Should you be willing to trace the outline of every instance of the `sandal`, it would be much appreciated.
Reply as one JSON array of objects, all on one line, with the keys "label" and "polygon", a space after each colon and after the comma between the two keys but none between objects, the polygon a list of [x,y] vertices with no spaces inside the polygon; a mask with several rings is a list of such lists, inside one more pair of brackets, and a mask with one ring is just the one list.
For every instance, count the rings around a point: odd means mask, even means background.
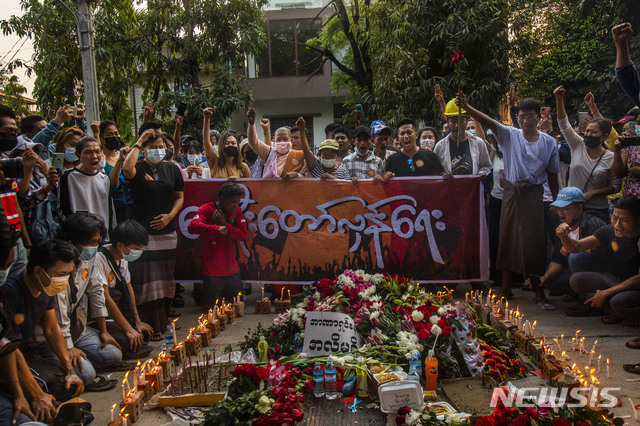
[{"label": "sandal", "polygon": [[117,380],[113,379],[107,379],[103,376],[100,375],[95,378],[93,382],[85,386],[85,391],[90,392],[101,392],[109,390],[114,388],[118,382]]},{"label": "sandal", "polygon": [[640,337],[629,340],[625,344],[625,345],[627,348],[636,349],[640,349]]},{"label": "sandal", "polygon": [[160,341],[164,340],[164,336],[160,333],[155,333],[150,339],[150,341]]},{"label": "sandal", "polygon": [[628,319],[624,319],[621,323],[623,326],[634,327],[640,326],[640,319],[636,318],[626,318]]},{"label": "sandal", "polygon": [[168,317],[179,317],[183,314],[179,312],[178,312],[173,309],[169,309],[168,313]]},{"label": "sandal", "polygon": [[545,298],[536,297],[535,300],[536,304],[540,309],[550,311],[555,310],[556,307],[549,301]]},{"label": "sandal", "polygon": [[640,374],[640,363],[636,364],[623,364],[623,367],[624,371],[635,374]]},{"label": "sandal", "polygon": [[624,318],[618,315],[614,314],[610,314],[605,316],[601,318],[602,322],[606,324],[618,324],[623,322]]}]

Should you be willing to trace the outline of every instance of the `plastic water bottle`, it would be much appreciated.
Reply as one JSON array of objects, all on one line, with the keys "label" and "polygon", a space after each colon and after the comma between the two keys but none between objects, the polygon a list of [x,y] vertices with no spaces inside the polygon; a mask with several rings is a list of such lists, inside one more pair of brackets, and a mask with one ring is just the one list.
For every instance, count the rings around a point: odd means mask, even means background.
[{"label": "plastic water bottle", "polygon": [[301,337],[300,333],[296,333],[294,339],[293,343],[294,345],[294,353],[301,353],[303,348],[303,340]]},{"label": "plastic water bottle", "polygon": [[329,357],[325,366],[324,377],[325,375],[325,395],[328,400],[332,400],[337,398],[337,394],[336,371],[333,361],[331,357]]},{"label": "plastic water bottle", "polygon": [[413,365],[419,378],[422,376],[422,368],[420,359],[420,355],[419,351],[415,350],[412,354],[412,356],[409,362],[410,370]]},{"label": "plastic water bottle", "polygon": [[167,325],[166,332],[165,330],[164,342],[165,344],[163,350],[168,351],[174,348],[174,338],[173,331],[171,325]]},{"label": "plastic water bottle", "polygon": [[420,377],[417,372],[416,365],[414,364],[410,364],[410,370],[408,375],[407,378],[408,381],[412,381],[417,383],[420,384]]},{"label": "plastic water bottle", "polygon": [[314,383],[315,381],[314,390],[314,396],[318,398],[325,396],[325,392],[324,373],[321,363],[318,361],[316,361],[314,366],[313,373]]}]

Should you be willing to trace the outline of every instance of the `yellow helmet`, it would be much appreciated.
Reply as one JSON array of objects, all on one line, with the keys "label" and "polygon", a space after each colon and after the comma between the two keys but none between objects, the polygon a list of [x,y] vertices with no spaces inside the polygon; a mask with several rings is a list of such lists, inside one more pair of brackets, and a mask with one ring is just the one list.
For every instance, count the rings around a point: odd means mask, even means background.
[{"label": "yellow helmet", "polygon": [[[449,101],[446,105],[444,115],[448,117],[457,115],[459,111],[459,107],[457,106],[455,102],[455,98]],[[461,113],[463,114],[467,114],[465,110],[461,108]]]}]

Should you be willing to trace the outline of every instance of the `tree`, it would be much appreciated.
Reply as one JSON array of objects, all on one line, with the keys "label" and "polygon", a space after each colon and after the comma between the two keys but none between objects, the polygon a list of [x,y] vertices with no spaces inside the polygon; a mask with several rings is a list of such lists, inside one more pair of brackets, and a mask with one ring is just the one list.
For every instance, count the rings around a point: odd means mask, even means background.
[{"label": "tree", "polygon": [[4,104],[12,108],[19,120],[20,119],[31,114],[29,110],[28,105],[24,98],[27,90],[24,86],[19,83],[17,75],[9,75],[8,67],[0,65],[0,103]]},{"label": "tree", "polygon": [[[406,116],[430,122],[441,113],[433,97],[434,84],[440,84],[446,97],[452,98],[460,88],[466,91],[471,102],[492,113],[497,113],[499,103],[508,87],[508,48],[507,27],[508,9],[505,0],[462,0],[455,2],[444,0],[420,0],[409,2],[398,0],[384,0],[346,5],[340,0],[334,0],[329,5],[333,11],[326,21],[321,36],[311,44],[340,70],[334,79],[334,90],[347,90],[347,104],[364,103],[368,108],[372,119],[381,118],[393,123]],[[455,78],[451,58],[459,50],[466,52],[460,78]]]}]

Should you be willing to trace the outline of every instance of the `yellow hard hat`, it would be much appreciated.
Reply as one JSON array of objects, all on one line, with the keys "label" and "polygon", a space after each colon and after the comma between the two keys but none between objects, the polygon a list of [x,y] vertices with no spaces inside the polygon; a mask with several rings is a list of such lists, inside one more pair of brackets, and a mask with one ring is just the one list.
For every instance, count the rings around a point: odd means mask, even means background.
[{"label": "yellow hard hat", "polygon": [[[448,117],[457,115],[459,112],[459,108],[456,104],[455,102],[455,98],[449,101],[446,105],[444,115]],[[461,113],[463,114],[467,114],[465,110],[461,108]]]}]

